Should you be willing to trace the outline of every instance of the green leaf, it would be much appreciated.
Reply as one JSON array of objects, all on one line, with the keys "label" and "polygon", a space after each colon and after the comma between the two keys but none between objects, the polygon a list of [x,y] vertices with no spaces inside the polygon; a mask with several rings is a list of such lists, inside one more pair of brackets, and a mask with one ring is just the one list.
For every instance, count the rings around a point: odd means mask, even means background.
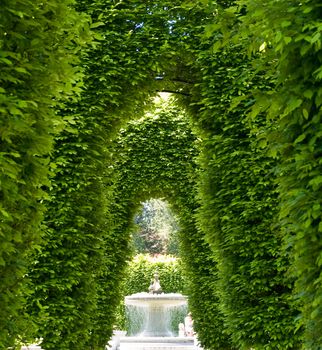
[{"label": "green leaf", "polygon": [[321,182],[322,184],[322,176],[317,176],[315,177],[309,181],[309,185],[313,187],[315,191],[318,187],[320,187]]},{"label": "green leaf", "polygon": [[11,66],[12,64],[13,66],[13,62],[7,58],[3,57],[0,57],[0,64],[1,62]]},{"label": "green leaf", "polygon": [[26,74],[30,74],[25,68],[21,67],[16,67],[14,68],[17,72]]},{"label": "green leaf", "polygon": [[98,27],[103,26],[106,24],[103,22],[94,22],[96,23],[92,23],[90,26],[91,29],[97,28]]},{"label": "green leaf", "polygon": [[305,119],[308,119],[309,118],[309,114],[307,110],[304,108],[303,108],[302,112]]},{"label": "green leaf", "polygon": [[305,139],[307,135],[304,133],[302,134],[295,139],[294,144],[294,145],[301,142]]},{"label": "green leaf", "polygon": [[312,45],[313,44],[318,41],[321,37],[321,33],[319,32],[317,32],[311,39],[310,41]]}]

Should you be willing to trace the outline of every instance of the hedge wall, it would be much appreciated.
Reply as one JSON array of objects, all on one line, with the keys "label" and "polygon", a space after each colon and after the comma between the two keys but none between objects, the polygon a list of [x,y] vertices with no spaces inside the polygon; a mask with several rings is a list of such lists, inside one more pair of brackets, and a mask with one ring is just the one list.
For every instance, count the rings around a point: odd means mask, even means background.
[{"label": "hedge wall", "polygon": [[[301,312],[297,320],[297,328],[304,327],[304,347],[314,350],[321,348],[322,344],[321,269],[321,178],[320,152],[321,144],[321,117],[322,91],[321,87],[322,69],[321,5],[319,1],[311,0],[303,2],[296,1],[291,4],[269,1],[258,6],[251,1],[242,1],[249,11],[243,19],[240,34],[248,39],[248,50],[252,53],[265,43],[265,48],[259,60],[254,61],[259,70],[263,71],[265,75],[273,77],[276,82],[274,86],[261,94],[256,93],[256,102],[250,114],[254,117],[264,112],[269,122],[275,128],[268,128],[262,135],[262,142],[268,143],[270,154],[278,159],[276,170],[280,204],[279,218],[284,240],[284,254],[291,257],[290,273],[295,279],[294,297],[299,303]],[[253,32],[248,31],[251,26]],[[255,35],[257,40],[253,41]]]},{"label": "hedge wall", "polygon": [[74,1],[66,0],[33,1],[5,0],[1,2],[0,21],[0,133],[1,137],[0,174],[1,189],[0,222],[1,241],[0,250],[0,274],[1,278],[0,297],[0,347],[5,348],[12,345],[17,337],[24,339],[32,334],[32,327],[23,308],[26,296],[31,292],[26,286],[26,273],[29,263],[29,256],[34,247],[39,244],[43,228],[42,222],[44,210],[43,202],[46,197],[46,189],[49,185],[48,176],[51,170],[49,155],[52,149],[54,135],[64,128],[65,121],[58,111],[66,101],[75,98],[80,90],[82,71],[78,66],[79,60],[79,53],[84,45],[91,40],[89,33],[89,18],[83,14],[77,13],[71,6]]},{"label": "hedge wall", "polygon": [[224,25],[238,32],[238,22],[233,15],[240,16],[238,9],[230,8],[230,12],[218,7],[217,29],[211,36],[207,32],[203,38],[204,50],[199,52],[198,63],[202,72],[202,82],[200,86],[200,102],[196,102],[196,106],[200,106],[194,118],[203,137],[200,146],[199,163],[202,169],[199,185],[199,193],[201,206],[198,212],[198,222],[212,249],[218,268],[218,282],[216,286],[216,292],[219,297],[219,306],[224,315],[226,328],[236,348],[275,349],[296,349],[299,345],[295,321],[298,311],[291,300],[292,280],[285,275],[289,265],[288,259],[281,251],[283,239],[277,221],[278,211],[278,193],[276,188],[274,168],[277,162],[267,155],[267,149],[259,147],[256,135],[267,126],[265,118],[260,114],[256,120],[249,119],[246,111],[254,102],[254,96],[249,92],[253,89],[264,90],[269,88],[272,79],[256,72],[251,61],[246,55],[246,50],[242,41],[223,43],[225,32]]},{"label": "hedge wall", "polygon": [[[110,192],[106,188],[114,175],[110,175],[111,156],[107,148],[120,124],[141,111],[150,93],[145,86],[151,74],[152,61],[156,52],[147,49],[144,54],[136,50],[147,35],[139,28],[133,36],[129,37],[128,33],[133,27],[133,21],[124,20],[129,16],[136,20],[135,15],[126,5],[115,11],[115,2],[85,1],[77,1],[77,9],[88,13],[92,19],[92,29],[95,33],[96,41],[81,62],[84,72],[84,91],[76,101],[71,101],[62,111],[68,127],[55,140],[55,148],[51,159],[55,168],[52,175],[52,185],[49,189],[48,214],[45,219],[47,227],[44,243],[35,256],[30,276],[32,281],[30,288],[35,291],[29,300],[29,312],[33,315],[38,327],[38,336],[44,338],[43,346],[46,350],[53,349],[69,350],[83,348],[99,349],[103,348],[112,332],[114,310],[120,300],[120,282],[126,257],[129,253],[126,240],[122,242],[112,229],[112,220],[109,213]],[[132,99],[136,92],[136,100]]]},{"label": "hedge wall", "polygon": [[125,295],[128,295],[141,292],[147,292],[154,274],[158,270],[159,277],[163,292],[168,293],[185,293],[185,281],[182,269],[182,265],[181,260],[167,255],[153,257],[148,254],[140,254],[135,256],[133,260],[128,264],[126,277],[124,283],[124,291]]},{"label": "hedge wall", "polygon": [[[243,108],[227,111],[226,107],[230,102],[232,97],[252,83],[240,77],[244,68],[237,59],[239,53],[225,51],[224,62],[217,56],[202,61],[202,65],[212,67],[205,71],[203,86],[203,101],[207,100],[208,108],[210,104],[208,96],[218,95],[218,101],[212,97],[213,106],[200,114],[201,124],[210,123],[208,127],[209,133],[202,141],[200,163],[204,170],[201,177],[200,188],[201,208],[199,212],[200,225],[213,249],[219,270],[218,294],[220,295],[220,306],[225,316],[227,327],[236,346],[244,348],[252,347],[259,349],[293,348],[296,341],[294,319],[297,311],[290,308],[290,282],[284,275],[289,262],[282,256],[280,250],[282,239],[278,226],[274,225],[277,214],[277,192],[273,181],[275,176],[272,167],[275,163],[266,156],[265,152],[257,148],[256,139],[252,140],[250,128],[243,115]],[[233,57],[233,61],[226,60],[229,54]],[[211,70],[216,70],[216,76]]]}]

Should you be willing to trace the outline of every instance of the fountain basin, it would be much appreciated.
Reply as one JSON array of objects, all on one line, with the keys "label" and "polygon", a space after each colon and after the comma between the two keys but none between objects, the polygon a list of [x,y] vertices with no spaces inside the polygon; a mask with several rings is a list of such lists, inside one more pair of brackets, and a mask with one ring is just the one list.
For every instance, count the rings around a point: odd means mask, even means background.
[{"label": "fountain basin", "polygon": [[142,292],[143,293],[138,293],[125,297],[125,304],[143,308],[145,312],[146,317],[143,329],[139,334],[140,337],[170,337],[173,335],[169,329],[169,309],[179,306],[187,304],[187,297],[179,293],[171,293],[153,294]]},{"label": "fountain basin", "polygon": [[187,303],[187,297],[179,293],[171,293],[153,294],[142,292],[143,293],[138,293],[130,295],[125,297],[125,304],[130,305],[156,307],[164,306],[169,307],[184,305]]}]

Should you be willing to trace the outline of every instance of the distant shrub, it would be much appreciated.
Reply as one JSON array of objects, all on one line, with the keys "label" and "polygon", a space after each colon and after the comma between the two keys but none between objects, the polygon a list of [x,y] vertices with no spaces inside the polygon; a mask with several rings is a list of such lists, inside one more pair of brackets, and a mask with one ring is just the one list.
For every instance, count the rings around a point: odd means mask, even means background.
[{"label": "distant shrub", "polygon": [[167,255],[159,255],[151,256],[147,254],[139,254],[131,261],[128,267],[126,279],[124,285],[124,291],[125,295],[141,292],[148,292],[148,289],[154,274],[157,270],[159,274],[160,283],[162,288],[165,293],[169,293],[173,292],[184,293],[185,289],[185,282],[183,274],[181,260],[177,258]]}]

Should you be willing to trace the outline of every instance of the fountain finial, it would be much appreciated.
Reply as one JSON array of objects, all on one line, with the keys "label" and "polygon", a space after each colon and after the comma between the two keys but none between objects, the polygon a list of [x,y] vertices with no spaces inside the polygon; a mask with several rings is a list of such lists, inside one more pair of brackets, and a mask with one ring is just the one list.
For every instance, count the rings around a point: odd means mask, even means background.
[{"label": "fountain finial", "polygon": [[162,289],[159,281],[159,277],[158,272],[156,272],[154,273],[154,277],[151,281],[151,285],[149,287],[149,293],[152,294],[160,294],[162,293]]}]

